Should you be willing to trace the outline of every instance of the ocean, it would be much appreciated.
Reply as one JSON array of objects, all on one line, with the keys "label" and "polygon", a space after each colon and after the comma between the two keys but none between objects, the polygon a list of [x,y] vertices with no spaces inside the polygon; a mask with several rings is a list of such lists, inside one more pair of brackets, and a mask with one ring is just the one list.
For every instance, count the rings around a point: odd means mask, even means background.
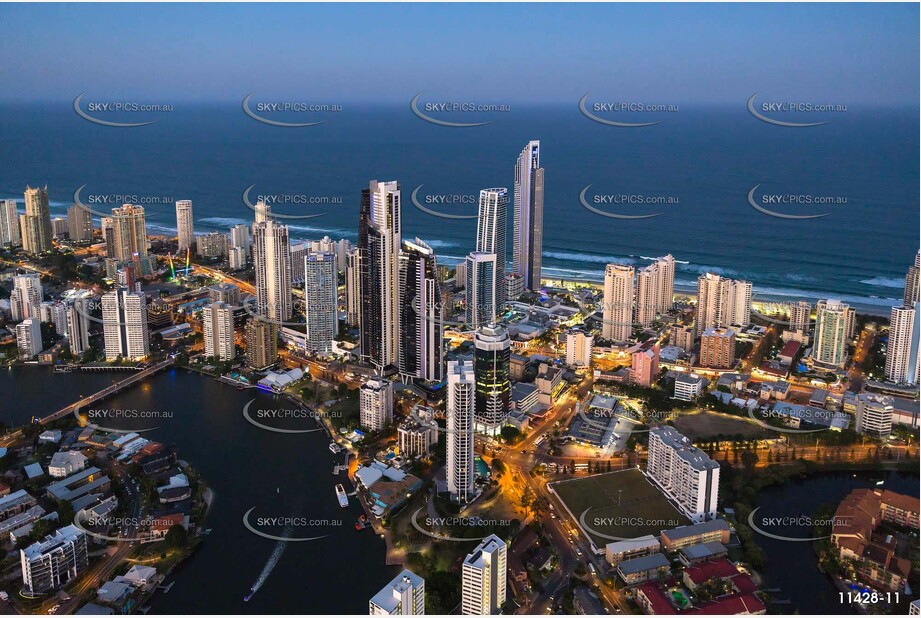
[{"label": "ocean", "polygon": [[[709,271],[753,281],[756,299],[838,298],[881,313],[900,301],[905,273],[919,247],[919,153],[917,108],[854,109],[831,115],[829,125],[798,129],[772,126],[749,115],[743,97],[738,105],[718,107],[681,106],[658,126],[619,129],[590,121],[573,105],[540,107],[513,106],[509,112],[483,115],[494,123],[467,129],[432,125],[414,116],[408,106],[346,105],[340,112],[315,115],[326,123],[297,129],[268,126],[245,116],[239,103],[175,105],[171,113],[125,115],[117,120],[159,120],[155,125],[117,129],[89,123],[74,112],[71,102],[6,106],[0,122],[4,137],[0,155],[0,198],[21,199],[25,185],[48,185],[53,215],[63,215],[81,186],[81,199],[100,212],[113,207],[101,197],[135,196],[145,206],[150,233],[175,232],[174,200],[193,199],[196,232],[221,230],[253,219],[241,196],[252,185],[251,195],[299,196],[274,212],[313,218],[287,219],[293,239],[356,237],[360,190],[372,179],[400,181],[403,192],[403,235],[429,241],[444,264],[454,264],[474,247],[475,219],[438,218],[413,206],[411,192],[429,210],[464,216],[476,215],[475,195],[485,187],[513,187],[515,158],[530,139],[540,139],[545,179],[544,277],[601,280],[606,262],[647,263],[650,258],[671,252],[679,262],[675,286],[691,290],[698,274]],[[757,185],[755,203],[786,214],[829,214],[823,218],[790,220],[768,216],[749,205],[748,194]],[[829,204],[775,205],[763,196],[832,197]],[[582,206],[580,195],[586,187],[585,202],[603,212],[658,215],[647,219],[615,219],[597,214]],[[632,204],[613,204],[614,196],[631,196]]]}]

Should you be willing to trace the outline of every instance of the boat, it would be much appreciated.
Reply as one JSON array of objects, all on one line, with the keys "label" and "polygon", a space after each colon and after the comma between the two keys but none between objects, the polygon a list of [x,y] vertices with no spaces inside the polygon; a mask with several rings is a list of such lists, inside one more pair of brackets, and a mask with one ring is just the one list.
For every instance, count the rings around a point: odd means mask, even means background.
[{"label": "boat", "polygon": [[348,506],[348,497],[346,492],[342,484],[336,484],[335,490],[340,506],[344,508]]},{"label": "boat", "polygon": [[365,514],[361,514],[354,525],[355,529],[359,531],[367,528],[371,526],[371,524],[368,520],[367,516]]},{"label": "boat", "polygon": [[335,442],[331,442],[329,446],[330,451],[333,453],[338,453],[342,450],[343,450],[341,446]]},{"label": "boat", "polygon": [[244,602],[249,602],[254,595],[255,593],[255,589],[251,588],[249,592],[244,598]]}]

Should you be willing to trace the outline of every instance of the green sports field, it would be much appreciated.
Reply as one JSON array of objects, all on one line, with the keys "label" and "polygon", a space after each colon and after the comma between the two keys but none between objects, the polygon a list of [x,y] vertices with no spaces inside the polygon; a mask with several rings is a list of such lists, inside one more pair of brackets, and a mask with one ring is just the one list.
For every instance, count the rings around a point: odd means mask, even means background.
[{"label": "green sports field", "polygon": [[688,519],[673,507],[660,490],[651,484],[639,470],[632,469],[551,483],[551,487],[566,506],[576,523],[598,548],[621,539],[629,539],[651,534],[658,536],[661,531],[690,523]]}]

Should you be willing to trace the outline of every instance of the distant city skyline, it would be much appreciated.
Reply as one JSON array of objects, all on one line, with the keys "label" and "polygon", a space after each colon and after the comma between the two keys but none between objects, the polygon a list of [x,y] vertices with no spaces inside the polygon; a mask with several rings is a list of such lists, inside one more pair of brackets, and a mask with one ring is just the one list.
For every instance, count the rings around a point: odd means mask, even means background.
[{"label": "distant city skyline", "polygon": [[[668,4],[551,4],[480,5],[418,4],[409,8],[382,4],[312,5],[34,5],[8,4],[0,7],[5,32],[0,51],[10,61],[0,80],[4,101],[70,101],[81,93],[100,100],[162,103],[219,101],[238,102],[250,92],[269,100],[288,99],[327,103],[404,103],[421,91],[432,100],[516,103],[570,103],[589,92],[603,100],[667,103],[733,103],[758,91],[777,100],[805,99],[833,103],[897,105],[918,103],[919,63],[917,54],[903,54],[904,49],[918,49],[918,6],[910,4]],[[34,45],[37,29],[51,45]],[[78,49],[80,53],[60,54],[61,49]]]}]

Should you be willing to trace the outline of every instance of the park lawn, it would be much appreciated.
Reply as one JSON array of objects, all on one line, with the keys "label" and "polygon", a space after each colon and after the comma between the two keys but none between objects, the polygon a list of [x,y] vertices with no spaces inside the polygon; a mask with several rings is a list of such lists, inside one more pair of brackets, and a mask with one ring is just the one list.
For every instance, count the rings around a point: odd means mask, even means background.
[{"label": "park lawn", "polygon": [[[651,484],[639,470],[631,469],[553,483],[552,487],[574,518],[576,523],[598,548],[621,539],[630,539],[651,534],[658,536],[661,531],[690,523],[688,519],[671,504],[661,491]],[[582,525],[580,518],[584,512],[587,527]]]}]

